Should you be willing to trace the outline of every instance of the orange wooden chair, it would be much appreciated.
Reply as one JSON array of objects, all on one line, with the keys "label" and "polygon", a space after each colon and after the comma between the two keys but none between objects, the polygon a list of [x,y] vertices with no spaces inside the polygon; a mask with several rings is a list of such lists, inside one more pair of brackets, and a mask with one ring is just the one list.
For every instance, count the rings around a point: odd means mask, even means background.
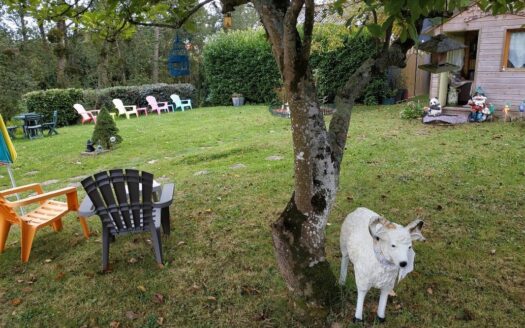
[{"label": "orange wooden chair", "polygon": [[[29,258],[32,244],[36,231],[41,228],[50,225],[56,231],[62,230],[62,217],[71,211],[75,211],[79,208],[79,204],[77,196],[77,191],[75,187],[69,187],[54,191],[44,193],[40,184],[35,183],[2,191],[0,191],[0,252],[4,251],[7,238],[11,225],[16,224],[20,225],[21,235],[21,258],[23,262],[27,262]],[[6,200],[6,196],[30,190],[34,191],[38,194],[27,198],[15,201]],[[30,204],[40,203],[39,207],[22,216],[18,215],[15,209],[22,206],[30,205]],[[79,217],[79,219],[85,238],[89,238],[89,230],[84,217]],[[51,199],[65,194],[67,198],[67,203]]]}]

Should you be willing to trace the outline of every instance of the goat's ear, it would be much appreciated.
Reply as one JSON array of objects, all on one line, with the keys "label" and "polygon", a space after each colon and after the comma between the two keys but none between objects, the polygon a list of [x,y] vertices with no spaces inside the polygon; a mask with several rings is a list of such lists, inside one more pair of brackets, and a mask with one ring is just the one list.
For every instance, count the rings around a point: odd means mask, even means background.
[{"label": "goat's ear", "polygon": [[386,227],[390,222],[384,218],[379,216],[373,219],[372,219],[369,225],[369,232],[373,239],[378,240],[382,238],[386,232]]},{"label": "goat's ear", "polygon": [[424,222],[420,219],[416,219],[407,225],[405,228],[409,230],[412,240],[424,241],[426,240],[424,236],[422,235],[421,230],[423,226]]}]

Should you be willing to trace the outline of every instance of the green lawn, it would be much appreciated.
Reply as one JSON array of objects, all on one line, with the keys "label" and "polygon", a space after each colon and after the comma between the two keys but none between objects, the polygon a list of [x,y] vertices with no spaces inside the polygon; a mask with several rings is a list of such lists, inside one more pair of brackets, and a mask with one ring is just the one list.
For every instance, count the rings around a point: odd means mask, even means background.
[{"label": "green lawn", "polygon": [[[150,171],[162,182],[176,182],[176,197],[172,209],[172,235],[162,239],[166,265],[162,270],[156,266],[147,234],[121,237],[111,246],[110,257],[113,271],[104,275],[100,271],[101,236],[99,218],[90,218],[91,239],[83,240],[79,223],[71,216],[65,219],[63,231],[57,234],[46,228],[37,233],[29,263],[21,264],[18,228],[12,228],[5,252],[0,255],[0,327],[109,327],[220,327],[285,327],[320,326],[324,323],[314,315],[319,312],[300,305],[290,298],[277,270],[272,248],[269,225],[285,205],[292,191],[293,177],[290,124],[288,120],[271,116],[265,106],[246,106],[242,108],[217,107],[116,121],[124,141],[115,151],[95,157],[84,157],[80,155],[92,133],[93,125],[60,128],[58,136],[30,141],[16,139],[15,144],[19,157],[13,168],[18,184],[59,180],[43,188],[49,190],[77,183],[82,177],[104,169],[124,167]],[[327,251],[335,274],[339,271],[339,228],[346,214],[359,206],[369,207],[395,222],[406,224],[417,216],[426,220],[423,232],[428,242],[414,245],[417,254],[415,270],[396,289],[398,296],[390,300],[386,310],[388,327],[525,327],[525,127],[518,123],[485,123],[451,127],[423,125],[419,122],[399,120],[400,107],[361,107],[354,110],[338,198],[327,228]],[[342,328],[351,325],[356,295],[352,278],[347,283],[342,313],[329,313],[328,324],[338,322]],[[365,303],[365,319],[371,324],[379,293],[370,292]],[[3,189],[10,187],[5,167],[0,182]],[[283,156],[281,161],[266,160],[271,155]],[[242,163],[245,167],[231,168]]]}]

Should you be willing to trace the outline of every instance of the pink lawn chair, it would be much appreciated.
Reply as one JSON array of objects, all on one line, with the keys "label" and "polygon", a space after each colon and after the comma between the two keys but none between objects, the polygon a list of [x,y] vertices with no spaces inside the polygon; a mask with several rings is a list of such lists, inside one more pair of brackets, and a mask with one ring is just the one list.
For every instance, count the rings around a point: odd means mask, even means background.
[{"label": "pink lawn chair", "polygon": [[77,103],[73,105],[73,106],[79,115],[81,115],[82,119],[82,125],[86,122],[92,122],[96,124],[96,117],[100,111],[101,110],[92,110],[86,111],[83,105]]},{"label": "pink lawn chair", "polygon": [[148,103],[151,108],[151,112],[156,111],[158,115],[160,115],[162,110],[163,111],[169,112],[169,107],[168,102],[158,102],[157,104],[156,98],[153,96],[147,96],[146,99]]}]

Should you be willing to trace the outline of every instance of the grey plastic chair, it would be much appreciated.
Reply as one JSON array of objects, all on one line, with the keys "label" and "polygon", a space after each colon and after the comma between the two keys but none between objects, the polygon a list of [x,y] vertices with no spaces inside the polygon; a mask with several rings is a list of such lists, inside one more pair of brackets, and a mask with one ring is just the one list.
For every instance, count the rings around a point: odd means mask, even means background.
[{"label": "grey plastic chair", "polygon": [[50,136],[53,134],[58,134],[58,132],[56,129],[57,122],[58,118],[58,112],[59,111],[55,110],[52,115],[52,121],[47,123],[42,123],[42,130],[48,130],[48,136]]},{"label": "grey plastic chair", "polygon": [[82,203],[79,210],[79,215],[86,216],[96,214],[100,217],[102,224],[102,239],[103,243],[102,260],[102,266],[104,271],[108,270],[109,258],[109,243],[118,235],[141,232],[150,232],[156,260],[158,264],[163,264],[163,259],[160,232],[161,224],[165,234],[169,234],[169,207],[173,200],[174,184],[166,184],[161,187],[158,201],[153,201],[154,194],[153,187],[153,175],[147,172],[130,169],[116,169],[108,172],[103,171],[80,181],[88,196]]}]

